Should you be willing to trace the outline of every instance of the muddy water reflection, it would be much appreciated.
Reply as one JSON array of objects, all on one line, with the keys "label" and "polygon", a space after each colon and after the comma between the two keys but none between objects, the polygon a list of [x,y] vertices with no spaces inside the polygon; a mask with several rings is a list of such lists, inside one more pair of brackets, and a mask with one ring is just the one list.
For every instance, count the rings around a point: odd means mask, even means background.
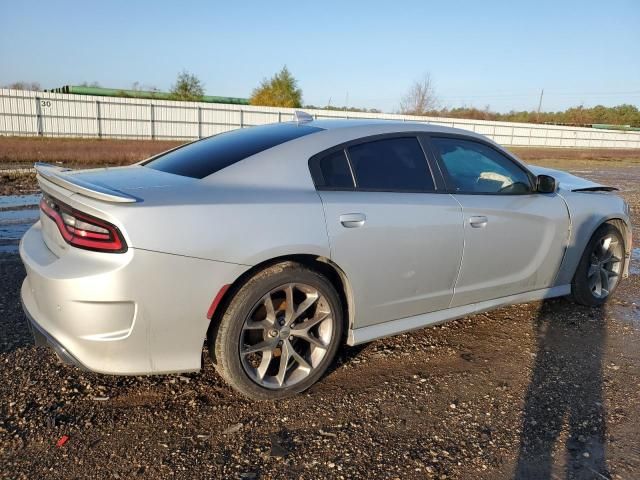
[{"label": "muddy water reflection", "polygon": [[39,214],[38,203],[40,199],[40,195],[13,195],[11,196],[0,196],[0,252],[8,252],[13,253],[17,252],[20,239],[32,224],[38,220]]}]

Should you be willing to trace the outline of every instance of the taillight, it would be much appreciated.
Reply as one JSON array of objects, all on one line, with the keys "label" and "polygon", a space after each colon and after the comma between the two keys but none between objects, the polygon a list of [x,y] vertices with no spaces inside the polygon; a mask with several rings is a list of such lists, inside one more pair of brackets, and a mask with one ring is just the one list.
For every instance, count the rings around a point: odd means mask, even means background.
[{"label": "taillight", "polygon": [[127,245],[118,228],[108,222],[78,211],[47,196],[43,195],[40,205],[42,211],[55,222],[62,236],[67,243],[73,246],[89,250],[114,253],[122,253],[127,251]]}]

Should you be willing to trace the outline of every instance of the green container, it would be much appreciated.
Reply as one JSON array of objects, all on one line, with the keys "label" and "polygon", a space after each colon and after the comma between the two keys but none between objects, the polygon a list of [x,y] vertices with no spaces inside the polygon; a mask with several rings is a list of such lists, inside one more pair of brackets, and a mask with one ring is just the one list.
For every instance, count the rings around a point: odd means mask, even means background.
[{"label": "green container", "polygon": [[[56,93],[61,93],[85,95],[115,97],[167,100],[174,100],[171,93],[167,92],[161,92],[134,90],[118,89],[96,87],[73,86],[64,86],[50,90]],[[249,100],[245,98],[214,96],[204,96],[199,101],[207,103],[233,104],[244,105],[249,105]]]}]

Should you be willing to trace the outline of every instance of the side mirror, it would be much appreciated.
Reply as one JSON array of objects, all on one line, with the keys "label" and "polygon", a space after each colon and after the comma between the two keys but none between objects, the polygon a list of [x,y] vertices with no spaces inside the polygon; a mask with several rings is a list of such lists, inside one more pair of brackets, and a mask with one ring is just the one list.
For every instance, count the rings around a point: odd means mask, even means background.
[{"label": "side mirror", "polygon": [[556,181],[554,177],[547,175],[538,175],[536,181],[536,191],[540,193],[555,193],[557,189]]}]

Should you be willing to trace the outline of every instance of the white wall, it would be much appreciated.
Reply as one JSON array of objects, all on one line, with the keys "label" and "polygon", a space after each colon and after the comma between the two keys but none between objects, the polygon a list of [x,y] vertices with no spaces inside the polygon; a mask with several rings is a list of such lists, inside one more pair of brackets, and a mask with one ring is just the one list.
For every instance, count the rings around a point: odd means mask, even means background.
[{"label": "white wall", "polygon": [[[64,137],[130,138],[135,139],[193,139],[247,126],[290,120],[294,109],[186,102],[90,96],[0,89],[0,135]],[[640,132],[631,132],[533,124],[458,119],[304,109],[317,118],[374,118],[424,122],[461,128],[483,134],[506,146],[528,146],[602,148],[640,148]]]}]

